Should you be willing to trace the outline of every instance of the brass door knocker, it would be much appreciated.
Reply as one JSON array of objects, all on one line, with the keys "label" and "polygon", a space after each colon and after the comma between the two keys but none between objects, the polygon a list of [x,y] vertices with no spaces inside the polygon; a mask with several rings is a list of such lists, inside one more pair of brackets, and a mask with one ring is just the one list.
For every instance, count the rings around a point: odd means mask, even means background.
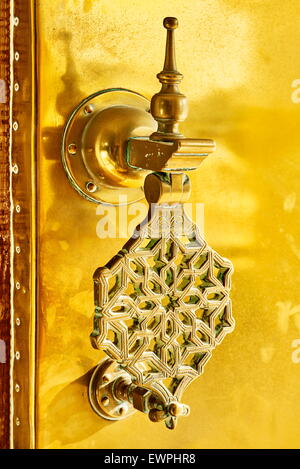
[{"label": "brass door knocker", "polygon": [[[89,394],[91,405],[97,414],[107,419],[116,420],[126,418],[137,410],[146,413],[152,422],[165,421],[167,428],[174,428],[178,416],[188,415],[189,407],[181,402],[182,395],[187,386],[201,374],[214,349],[234,327],[229,295],[233,265],[210,248],[200,234],[199,229],[184,213],[183,203],[187,201],[190,193],[190,181],[186,173],[197,168],[216,147],[213,140],[185,138],[179,131],[179,123],[187,117],[187,99],[178,89],[183,76],[176,70],[174,35],[178,22],[176,18],[164,18],[164,26],[167,30],[166,54],[163,70],[157,76],[162,86],[160,91],[152,97],[150,109],[144,97],[129,91],[107,91],[89,97],[75,109],[66,127],[62,149],[63,160],[69,179],[76,189],[89,200],[116,203],[116,195],[121,188],[126,189],[131,201],[143,196],[140,184],[144,179],[144,193],[149,205],[149,214],[122,249],[103,267],[98,268],[94,275],[95,314],[93,331],[91,337],[93,348],[104,350],[108,356],[96,368],[90,381]],[[113,120],[115,127],[105,120],[107,116]],[[88,181],[93,191],[88,194]]]}]

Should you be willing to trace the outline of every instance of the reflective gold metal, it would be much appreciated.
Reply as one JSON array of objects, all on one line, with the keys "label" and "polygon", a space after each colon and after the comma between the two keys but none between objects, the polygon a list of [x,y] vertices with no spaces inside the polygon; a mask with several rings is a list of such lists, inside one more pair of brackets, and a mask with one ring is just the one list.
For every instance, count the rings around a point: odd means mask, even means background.
[{"label": "reflective gold metal", "polygon": [[189,198],[191,189],[189,177],[183,173],[153,173],[146,176],[144,187],[145,196],[150,205],[160,203],[185,203]]},{"label": "reflective gold metal", "polygon": [[215,150],[215,142],[208,139],[198,139],[177,138],[173,141],[153,141],[149,138],[141,137],[143,138],[130,138],[127,147],[127,160],[129,167],[138,169],[141,168],[154,171],[186,171],[198,168],[203,161],[209,154]]},{"label": "reflective gold metal", "polygon": [[[197,227],[184,213],[183,204],[188,200],[190,193],[189,177],[182,172],[196,169],[207,155],[214,150],[215,144],[210,140],[185,139],[179,132],[179,123],[187,116],[187,100],[177,87],[183,76],[176,70],[174,42],[174,30],[178,24],[177,18],[165,18],[164,25],[168,29],[164,70],[157,75],[162,85],[161,91],[152,97],[151,112],[159,128],[148,137],[133,137],[129,135],[136,128],[137,116],[145,124],[145,108],[138,112],[135,107],[101,107],[89,123],[89,117],[94,111],[94,98],[85,100],[72,115],[65,131],[63,156],[69,153],[68,160],[86,169],[93,178],[91,187],[94,193],[103,191],[96,178],[98,169],[102,168],[102,177],[119,187],[125,187],[124,173],[129,181],[130,171],[137,171],[139,184],[147,169],[157,171],[146,176],[144,188],[146,198],[149,203],[149,214],[120,252],[94,273],[95,301],[94,329],[91,337],[93,346],[106,352],[110,359],[103,362],[96,368],[89,385],[89,396],[92,407],[98,415],[110,420],[122,419],[128,416],[136,409],[147,414],[152,422],[164,421],[168,429],[175,428],[177,417],[189,414],[189,408],[180,402],[183,391],[201,373],[213,350],[234,326],[229,295],[232,264],[211,249],[202,238]],[[111,140],[107,139],[108,128],[113,135]],[[125,151],[128,165],[122,160]],[[148,114],[148,126],[152,123]],[[81,160],[76,156],[81,151]],[[129,141],[126,149],[126,137]]]},{"label": "reflective gold metal", "polygon": [[187,97],[179,92],[179,84],[184,76],[177,71],[175,52],[175,46],[174,31],[178,26],[178,20],[172,17],[164,18],[163,24],[167,31],[167,35],[165,56],[165,60],[163,70],[157,76],[162,86],[160,92],[153,96],[151,102],[151,113],[158,123],[158,130],[151,135],[151,139],[166,140],[183,137],[179,131],[179,122],[186,119],[188,111]]},{"label": "reflective gold metal", "polygon": [[[189,193],[189,177],[181,173],[156,173],[146,177],[145,190],[150,206],[149,215],[136,229],[132,237],[114,257],[103,267],[97,269],[94,275],[95,314],[94,319],[94,329],[91,335],[92,344],[95,348],[102,349],[128,374],[126,385],[117,375],[111,375],[114,409],[126,399],[136,409],[148,414],[151,421],[156,422],[164,420],[168,429],[175,428],[177,416],[189,414],[188,407],[180,403],[182,394],[186,388],[198,375],[202,374],[204,366],[211,356],[212,351],[234,327],[229,294],[231,283],[232,264],[212,250],[200,235],[198,228],[185,214],[182,202],[187,200]],[[105,395],[96,378],[90,382],[90,396],[97,396],[98,408]]]},{"label": "reflective gold metal", "polygon": [[[100,416],[108,420],[120,420],[128,417],[138,410],[148,414],[150,421],[157,422],[165,420],[167,425],[174,427],[175,418],[181,416],[185,416],[189,414],[189,407],[183,404],[173,402],[170,404],[166,404],[157,393],[151,391],[145,387],[138,386],[132,382],[131,375],[125,371],[123,367],[116,362],[108,358],[103,360],[96,368],[91,378],[89,389],[89,397],[93,410]],[[147,368],[143,369],[146,373]]]},{"label": "reflective gold metal", "polygon": [[156,128],[156,124],[149,111],[150,104],[148,100],[139,94],[126,89],[116,88],[97,92],[83,100],[74,110],[68,120],[64,132],[62,146],[62,162],[69,181],[76,191],[86,199],[96,203],[102,202],[119,205],[119,194],[126,194],[128,203],[141,199],[143,195],[142,185],[147,172],[130,168],[125,162],[126,146],[129,138],[149,134]]},{"label": "reflective gold metal", "polygon": [[123,419],[131,415],[135,410],[131,403],[125,398],[119,395],[116,398],[115,391],[115,383],[121,381],[126,384],[131,383],[130,375],[114,361],[109,359],[104,359],[95,369],[90,381],[89,392],[89,398],[93,409],[98,415],[108,420],[118,420]]},{"label": "reflective gold metal", "polygon": [[137,168],[150,169],[154,171],[185,171],[197,169],[206,157],[215,150],[215,141],[207,139],[199,139],[185,138],[179,131],[179,123],[186,119],[188,112],[188,104],[187,99],[179,90],[179,84],[184,76],[177,70],[175,52],[174,31],[178,25],[178,21],[176,18],[168,17],[164,19],[163,25],[167,30],[167,35],[165,55],[165,60],[163,70],[157,76],[162,86],[160,91],[152,97],[151,104],[151,113],[158,124],[157,131],[153,132],[149,138],[141,137],[129,139],[126,158],[129,166],[133,168]]},{"label": "reflective gold metal", "polygon": [[[165,18],[164,25],[167,30],[167,35],[164,68],[157,76],[162,86],[160,91],[151,98],[151,115],[149,102],[139,94],[129,90],[118,88],[99,91],[83,100],[74,110],[68,120],[64,132],[62,146],[62,160],[65,171],[72,186],[86,199],[97,203],[102,202],[118,205],[120,193],[126,194],[128,204],[143,198],[142,185],[148,171],[186,171],[196,169],[211,152],[215,150],[214,140],[185,138],[179,131],[179,123],[186,118],[188,111],[187,99],[179,90],[179,84],[183,77],[176,68],[174,33],[179,21],[175,18]],[[158,125],[157,129],[155,119]]]},{"label": "reflective gold metal", "polygon": [[[37,447],[49,449],[144,448],[300,448],[300,401],[299,397],[300,347],[300,312],[299,278],[300,242],[300,189],[298,171],[299,164],[300,88],[292,80],[300,78],[300,28],[296,26],[300,15],[300,0],[261,2],[251,0],[201,1],[175,0],[171,1],[75,0],[55,0],[36,1],[37,33],[33,42],[37,50],[35,105],[39,124],[36,130],[38,148],[32,157],[38,164],[37,181],[33,185],[38,191],[37,234],[38,248],[37,359],[36,388],[28,381],[23,360],[28,349],[22,335],[27,328],[23,314],[16,308],[16,317],[21,317],[21,327],[15,327],[23,344],[16,377],[22,372],[21,391],[14,397],[20,405],[14,417],[20,417],[21,425],[15,429],[15,438],[28,438],[29,432],[24,426],[27,403],[23,383],[28,386],[36,400]],[[76,104],[96,90],[119,86],[138,91],[150,98],[161,87],[154,77],[163,67],[162,51],[164,31],[159,23],[170,14],[179,18],[179,28],[175,31],[178,69],[184,76],[182,92],[189,98],[190,111],[186,121],[180,124],[181,134],[216,138],[218,152],[209,156],[198,171],[189,172],[192,190],[189,202],[196,217],[196,203],[203,202],[205,210],[205,239],[221,254],[233,261],[235,268],[232,298],[237,327],[236,332],[227,336],[205,368],[205,375],[191,383],[182,400],[191,407],[191,416],[182,419],[176,432],[166,432],[163,425],[149,423],[144,414],[137,412],[129,418],[115,423],[98,417],[90,408],[86,395],[89,373],[105,354],[87,345],[93,306],[91,272],[105,264],[126,243],[120,237],[99,239],[94,228],[101,215],[95,215],[96,204],[86,202],[68,183],[60,161],[61,127]],[[28,113],[24,106],[29,88],[29,71],[16,72],[14,83],[21,85],[15,95],[24,102],[20,109],[28,122]],[[27,3],[14,1],[21,24],[14,31],[20,34],[18,67],[24,67],[25,43],[30,36],[21,29],[23,22],[18,10]],[[22,170],[30,175],[30,165],[23,163],[24,151],[19,144],[18,175],[13,174],[13,184],[23,179]],[[19,131],[12,133],[27,141],[18,115]],[[21,252],[15,257],[27,255],[28,251],[18,239]],[[18,225],[19,234],[25,236],[24,228]],[[115,208],[117,218],[124,209]],[[24,216],[22,201],[20,215]]]}]

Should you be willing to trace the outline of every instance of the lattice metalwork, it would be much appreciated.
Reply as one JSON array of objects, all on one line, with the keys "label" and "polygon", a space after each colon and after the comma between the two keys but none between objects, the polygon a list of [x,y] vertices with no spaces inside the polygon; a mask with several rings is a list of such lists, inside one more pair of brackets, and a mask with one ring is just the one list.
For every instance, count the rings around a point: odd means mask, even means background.
[{"label": "lattice metalwork", "polygon": [[196,225],[191,222],[183,212],[181,204],[169,207],[156,206],[149,222],[142,223],[120,252],[109,261],[105,267],[97,269],[94,276],[95,288],[95,312],[92,342],[94,347],[103,349],[112,359],[117,361],[132,376],[133,382],[156,392],[167,403],[179,399],[186,387],[192,380],[203,372],[203,368],[209,359],[213,350],[234,327],[229,295],[232,264],[210,248],[201,236]]}]

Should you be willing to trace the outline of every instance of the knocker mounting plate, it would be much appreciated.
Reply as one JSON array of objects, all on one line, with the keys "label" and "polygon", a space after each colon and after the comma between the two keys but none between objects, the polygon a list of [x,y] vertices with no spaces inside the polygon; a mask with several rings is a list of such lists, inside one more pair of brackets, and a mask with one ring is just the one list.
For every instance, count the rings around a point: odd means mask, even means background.
[{"label": "knocker mounting plate", "polygon": [[126,418],[136,412],[130,402],[121,398],[117,399],[114,395],[114,389],[116,382],[121,380],[128,383],[131,383],[130,375],[114,361],[109,359],[104,359],[95,369],[91,378],[89,386],[89,398],[92,408],[100,416],[108,420],[118,420]]},{"label": "knocker mounting plate", "polygon": [[148,171],[132,169],[125,162],[126,145],[130,137],[149,135],[156,130],[157,125],[150,112],[150,102],[144,97],[136,92],[121,88],[98,91],[85,99],[74,109],[67,122],[64,132],[62,144],[62,160],[65,171],[71,184],[81,196],[90,201],[97,203],[101,202],[116,205],[120,205],[120,195],[126,195],[128,204],[143,198],[143,182]]}]

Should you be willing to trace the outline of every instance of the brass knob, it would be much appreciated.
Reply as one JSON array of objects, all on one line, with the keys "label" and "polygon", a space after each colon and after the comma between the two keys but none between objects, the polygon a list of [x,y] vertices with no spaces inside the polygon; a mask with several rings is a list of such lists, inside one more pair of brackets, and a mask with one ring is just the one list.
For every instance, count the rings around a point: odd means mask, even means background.
[{"label": "brass knob", "polygon": [[188,108],[188,104],[186,96],[179,92],[179,84],[184,76],[177,70],[175,52],[175,30],[178,26],[178,19],[171,17],[166,17],[162,23],[167,30],[167,34],[165,56],[164,66],[162,71],[156,75],[162,85],[161,90],[151,98],[151,114],[158,123],[158,129],[149,138],[153,140],[160,140],[171,141],[184,136],[179,132],[179,123],[187,118]]}]

